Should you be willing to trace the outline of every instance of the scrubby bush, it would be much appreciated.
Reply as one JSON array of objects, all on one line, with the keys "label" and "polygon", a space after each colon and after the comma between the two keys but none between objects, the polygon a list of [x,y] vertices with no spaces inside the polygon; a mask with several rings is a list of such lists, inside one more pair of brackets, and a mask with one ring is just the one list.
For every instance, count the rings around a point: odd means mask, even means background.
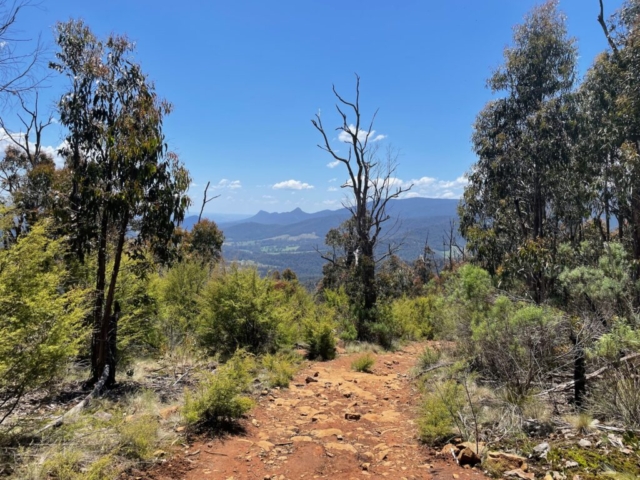
[{"label": "scrubby bush", "polygon": [[151,456],[155,448],[158,438],[159,423],[156,416],[148,414],[143,414],[130,419],[126,419],[118,426],[117,431],[119,435],[119,441],[118,452],[125,457],[136,460],[148,460]]},{"label": "scrubby bush", "polygon": [[333,310],[337,326],[338,334],[341,339],[347,341],[354,341],[357,337],[357,320],[352,308],[347,294],[344,287],[335,290],[327,289],[323,290],[325,304]]},{"label": "scrubby bush", "polygon": [[288,387],[296,370],[296,365],[300,359],[293,354],[286,354],[281,352],[276,354],[267,354],[261,359],[261,363],[266,371],[266,380],[269,387]]},{"label": "scrubby bush", "polygon": [[396,334],[399,338],[407,340],[432,339],[434,331],[433,325],[435,308],[434,301],[434,297],[430,296],[411,298],[406,297],[395,300],[392,304],[391,309],[391,315],[396,330]]},{"label": "scrubby bush", "polygon": [[171,268],[157,276],[153,285],[153,290],[157,298],[158,306],[158,326],[166,349],[171,350],[184,343],[196,328],[198,313],[198,304],[199,298],[209,278],[209,267],[196,260],[186,260],[175,264]]},{"label": "scrubby bush", "polygon": [[504,296],[497,298],[487,315],[478,319],[477,323],[471,326],[472,334],[471,339],[478,366],[484,375],[497,381],[516,397],[526,397],[536,381],[544,380],[549,373],[559,366],[560,357],[564,352],[560,350],[568,337],[565,324],[561,315],[550,308],[531,305],[523,305],[514,303]]},{"label": "scrubby bush", "polygon": [[352,362],[351,366],[352,370],[359,372],[368,373],[372,373],[372,368],[375,363],[375,358],[368,353],[358,357]]},{"label": "scrubby bush", "polygon": [[310,359],[320,359],[324,361],[333,359],[336,355],[336,341],[334,332],[335,328],[334,322],[332,321],[333,311],[327,307],[321,305],[316,307],[313,317],[306,320],[304,324],[304,339],[308,347],[308,355]]},{"label": "scrubby bush", "polygon": [[0,424],[24,395],[53,381],[60,373],[70,359],[77,355],[87,336],[88,331],[84,324],[89,305],[89,291],[77,288],[69,288],[69,275],[62,260],[65,250],[61,240],[51,240],[48,235],[49,224],[45,222],[32,226],[30,232],[20,237],[16,244],[7,249],[0,249],[0,356]]},{"label": "scrubby bush", "polygon": [[194,428],[234,421],[253,407],[253,401],[243,394],[248,390],[251,382],[252,372],[255,368],[255,362],[252,357],[240,350],[226,364],[220,367],[214,372],[208,372],[201,375],[195,390],[191,392],[187,391],[185,395],[185,402],[182,411],[182,415],[185,422],[189,427]]},{"label": "scrubby bush", "polygon": [[456,432],[457,420],[465,402],[462,386],[454,380],[434,380],[425,390],[422,399],[418,421],[420,439],[432,445],[445,442],[455,435],[461,433],[459,428]]},{"label": "scrubby bush", "polygon": [[442,356],[442,352],[441,349],[427,345],[423,350],[418,359],[416,367],[421,372],[426,370],[439,362]]},{"label": "scrubby bush", "polygon": [[244,348],[253,353],[272,352],[280,341],[279,336],[283,334],[280,324],[282,319],[277,317],[276,310],[277,305],[272,279],[261,279],[256,269],[241,269],[235,266],[228,272],[214,277],[205,286],[200,304],[201,313],[199,319],[199,337],[203,346],[212,352],[217,352],[226,357],[231,355],[240,348]]}]

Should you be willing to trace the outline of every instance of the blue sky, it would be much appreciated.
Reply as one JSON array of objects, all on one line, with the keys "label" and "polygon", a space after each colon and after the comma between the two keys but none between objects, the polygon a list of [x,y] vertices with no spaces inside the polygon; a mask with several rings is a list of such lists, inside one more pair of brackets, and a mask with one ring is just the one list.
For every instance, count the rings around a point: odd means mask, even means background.
[{"label": "blue sky", "polygon": [[[299,206],[307,212],[339,207],[346,191],[338,188],[347,176],[342,165],[330,169],[331,158],[316,147],[321,138],[309,121],[320,110],[326,127],[338,126],[331,89],[332,83],[348,99],[354,94],[354,72],[361,76],[361,101],[365,117],[379,107],[375,131],[401,153],[396,176],[403,182],[415,181],[413,195],[459,197],[463,188],[462,176],[475,161],[470,142],[473,119],[492,95],[485,87],[486,78],[501,63],[503,48],[511,42],[512,28],[537,2],[530,0],[453,0],[438,2],[423,0],[349,2],[330,0],[230,0],[222,1],[112,0],[108,1],[44,0],[38,9],[30,9],[19,21],[19,27],[30,37],[42,32],[42,39],[54,51],[52,30],[57,21],[82,17],[100,37],[112,32],[125,33],[137,43],[137,59],[161,95],[173,103],[175,109],[164,125],[170,148],[177,152],[192,173],[194,184],[190,192],[195,204],[191,211],[198,212],[204,186],[210,180],[221,197],[208,204],[208,213],[254,213],[260,210],[287,211]],[[598,0],[562,0],[559,7],[567,14],[569,33],[577,38],[580,55],[580,73],[584,73],[597,53],[607,46],[597,21]],[[65,85],[55,76],[41,95],[45,106],[52,108]],[[53,146],[59,144],[64,133],[55,126],[48,131],[46,141]],[[604,0],[608,14],[620,6],[622,0]]]}]

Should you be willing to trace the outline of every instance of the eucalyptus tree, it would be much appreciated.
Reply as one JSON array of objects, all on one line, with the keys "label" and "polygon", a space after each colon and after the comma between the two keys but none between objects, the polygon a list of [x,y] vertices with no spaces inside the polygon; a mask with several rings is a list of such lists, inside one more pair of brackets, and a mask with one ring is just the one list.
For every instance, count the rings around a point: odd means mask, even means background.
[{"label": "eucalyptus tree", "polygon": [[556,0],[537,7],[525,17],[524,23],[515,27],[513,42],[504,52],[504,64],[497,69],[487,82],[493,93],[501,94],[500,98],[489,102],[477,117],[472,140],[478,159],[468,176],[469,180],[460,208],[462,233],[475,257],[491,272],[516,273],[519,278],[524,277],[529,291],[538,302],[544,299],[549,290],[549,278],[553,277],[553,258],[560,233],[568,231],[575,236],[584,215],[577,184],[574,159],[576,118],[576,102],[572,93],[576,80],[576,65],[577,53],[574,39],[568,37],[564,16],[558,11]]},{"label": "eucalyptus tree", "polygon": [[[72,176],[70,196],[70,229],[71,243],[80,260],[97,251],[95,301],[93,311],[92,364],[92,381],[96,381],[109,364],[109,384],[115,380],[115,330],[119,309],[115,296],[122,254],[140,255],[142,249],[150,247],[160,259],[167,259],[168,244],[190,201],[186,194],[190,180],[188,173],[175,154],[168,151],[162,128],[164,116],[171,111],[171,106],[158,98],[153,85],[132,58],[134,46],[125,36],[111,35],[105,40],[98,39],[82,21],[71,20],[56,26],[58,51],[50,67],[67,77],[70,89],[59,100],[60,121],[68,130],[65,147],[62,152]],[[131,228],[135,228],[135,237],[129,241]]]},{"label": "eucalyptus tree", "polygon": [[608,102],[596,109],[596,113],[605,118],[605,123],[592,130],[592,134],[606,147],[606,154],[615,156],[618,173],[616,179],[618,211],[622,238],[628,226],[631,247],[636,266],[634,275],[636,279],[640,277],[640,94],[637,81],[640,75],[640,33],[637,28],[640,24],[640,0],[627,0],[622,7],[607,23],[604,19],[604,4],[600,1],[600,14],[598,18],[609,44],[610,50],[602,55],[591,70],[589,79],[592,84],[591,92],[602,95],[607,95]]},{"label": "eucalyptus tree", "polygon": [[334,130],[339,132],[338,137],[347,150],[346,154],[333,147],[330,140],[331,134],[327,132],[318,113],[312,121],[313,126],[321,133],[322,143],[317,145],[347,170],[347,182],[342,186],[350,191],[349,200],[345,206],[351,213],[351,223],[349,227],[353,232],[354,248],[349,247],[347,255],[354,258],[354,275],[358,280],[362,293],[356,298],[351,299],[359,315],[358,336],[362,339],[373,335],[371,328],[377,319],[375,310],[377,299],[375,275],[376,261],[375,252],[380,240],[384,224],[392,218],[387,211],[388,202],[412,188],[396,184],[394,176],[395,163],[392,155],[388,152],[386,161],[380,158],[377,142],[378,138],[373,136],[375,116],[366,124],[362,117],[360,102],[360,79],[356,74],[356,89],[355,100],[351,101],[344,99],[333,86],[333,92],[337,99],[336,108],[342,123]]}]

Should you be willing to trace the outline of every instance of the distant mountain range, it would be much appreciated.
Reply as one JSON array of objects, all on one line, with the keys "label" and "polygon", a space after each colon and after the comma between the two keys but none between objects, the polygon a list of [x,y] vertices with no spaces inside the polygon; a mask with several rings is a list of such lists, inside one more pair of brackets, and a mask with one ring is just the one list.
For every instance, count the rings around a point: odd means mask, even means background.
[{"label": "distant mountain range", "polygon": [[[349,211],[343,208],[338,210],[325,210],[309,214],[297,208],[291,212],[273,213],[262,211],[248,218],[230,218],[226,221],[221,215],[205,215],[217,223],[224,233],[223,254],[226,260],[255,265],[263,272],[288,268],[294,270],[302,281],[309,282],[321,278],[323,261],[318,251],[325,251],[324,239],[329,230],[338,226],[350,216]],[[383,227],[381,251],[387,251],[387,244],[402,244],[397,254],[406,261],[413,261],[422,253],[425,241],[428,237],[431,248],[442,255],[442,239],[452,220],[457,218],[458,200],[421,198],[391,200],[387,210],[392,218]],[[190,229],[197,221],[197,215],[185,219],[183,226]]]}]

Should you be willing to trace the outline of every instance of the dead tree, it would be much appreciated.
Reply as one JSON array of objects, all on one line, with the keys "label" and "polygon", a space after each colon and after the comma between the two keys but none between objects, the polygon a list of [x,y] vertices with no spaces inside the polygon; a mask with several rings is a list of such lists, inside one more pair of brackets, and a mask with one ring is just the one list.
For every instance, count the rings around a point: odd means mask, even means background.
[{"label": "dead tree", "polygon": [[360,103],[360,77],[356,75],[356,95],[354,101],[349,101],[342,97],[333,85],[333,92],[338,101],[336,107],[342,123],[335,129],[338,133],[338,138],[348,146],[348,153],[342,154],[331,144],[330,137],[322,123],[319,113],[311,120],[314,127],[320,132],[323,142],[317,146],[327,152],[347,169],[348,181],[341,187],[350,190],[349,200],[344,205],[351,213],[357,245],[358,259],[355,271],[361,286],[362,298],[357,300],[362,314],[358,328],[358,334],[361,339],[368,336],[368,323],[372,318],[377,299],[375,279],[375,248],[380,239],[380,233],[384,224],[391,218],[387,211],[388,202],[412,188],[397,185],[393,176],[395,166],[394,162],[381,163],[378,154],[377,142],[381,137],[373,137],[373,126],[377,111],[366,126],[363,125]]},{"label": "dead tree", "polygon": [[205,188],[203,201],[199,215],[197,224],[198,223],[200,223],[203,213],[206,204],[215,199],[221,196],[220,195],[220,194],[208,199],[207,198],[208,189],[210,185],[210,181],[209,180]]}]

